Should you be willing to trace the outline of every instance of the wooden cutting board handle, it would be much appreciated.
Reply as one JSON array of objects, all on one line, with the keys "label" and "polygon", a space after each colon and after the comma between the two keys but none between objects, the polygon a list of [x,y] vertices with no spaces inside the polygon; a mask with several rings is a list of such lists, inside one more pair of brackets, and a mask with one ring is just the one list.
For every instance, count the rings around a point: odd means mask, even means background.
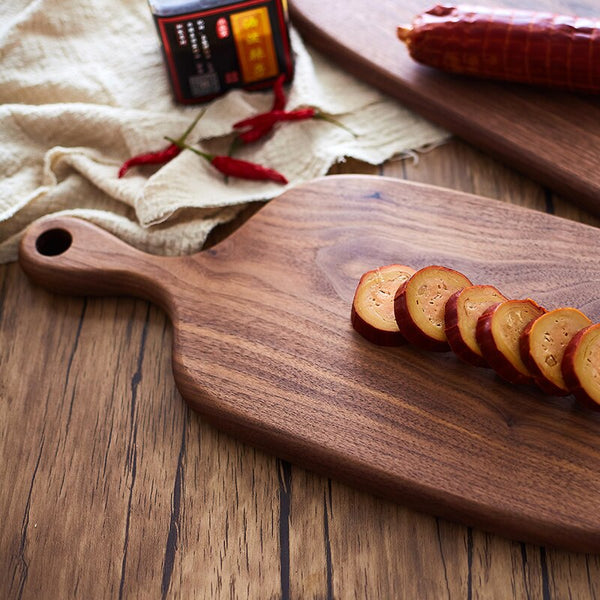
[{"label": "wooden cutting board handle", "polygon": [[80,295],[126,295],[144,298],[156,303],[168,312],[173,305],[172,289],[175,281],[176,263],[181,259],[156,256],[139,251],[98,227],[83,220],[71,217],[57,217],[40,220],[29,227],[21,241],[19,252],[21,265],[28,276],[36,283],[55,292]]}]

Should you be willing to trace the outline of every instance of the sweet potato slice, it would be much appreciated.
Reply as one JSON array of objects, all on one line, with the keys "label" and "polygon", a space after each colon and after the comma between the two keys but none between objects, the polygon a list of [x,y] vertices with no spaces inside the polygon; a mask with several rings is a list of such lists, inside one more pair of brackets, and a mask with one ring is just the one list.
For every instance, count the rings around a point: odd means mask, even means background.
[{"label": "sweet potato slice", "polygon": [[351,313],[351,322],[355,330],[370,342],[380,345],[392,346],[404,344],[405,340],[400,332],[395,319],[394,310],[394,299],[397,289],[415,273],[414,269],[404,265],[392,264],[369,271],[362,275],[355,292]]},{"label": "sweet potato slice", "polygon": [[566,384],[570,391],[581,404],[600,411],[600,323],[589,326],[575,334],[569,343],[565,351],[562,362],[562,373]]},{"label": "sweet potato slice", "polygon": [[460,272],[441,266],[432,265],[419,270],[405,283],[397,291],[394,303],[395,318],[401,333],[409,341],[415,345],[426,350],[437,351],[446,351],[450,349],[444,328],[445,305],[451,295],[464,287],[472,285],[469,279]]},{"label": "sweet potato slice", "polygon": [[520,348],[521,358],[532,374],[537,385],[548,394],[561,396],[568,395],[570,392],[562,374],[561,366],[566,348],[575,334],[591,324],[591,320],[579,310],[569,307],[564,307],[547,312],[528,324],[521,335],[520,342]]},{"label": "sweet potato slice", "polygon": [[523,361],[520,354],[520,337],[523,331],[530,322],[547,311],[531,299],[522,300],[508,300],[492,306],[485,310],[478,320],[476,331],[476,338],[482,352],[483,357],[499,376],[512,383],[524,384],[533,382],[533,376]]},{"label": "sweet potato slice", "polygon": [[478,319],[489,306],[508,300],[507,298],[491,285],[476,285],[466,287],[452,294],[445,305],[445,331],[450,347],[459,358],[474,366],[489,366],[483,356],[476,338],[476,329]]}]

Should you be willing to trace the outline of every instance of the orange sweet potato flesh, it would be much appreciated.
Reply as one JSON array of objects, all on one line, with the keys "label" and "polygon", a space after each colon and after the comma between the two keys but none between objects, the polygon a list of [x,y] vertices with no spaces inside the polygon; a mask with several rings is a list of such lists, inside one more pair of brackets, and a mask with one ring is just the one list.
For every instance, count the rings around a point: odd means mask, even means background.
[{"label": "orange sweet potato flesh", "polygon": [[582,405],[600,411],[600,323],[589,326],[575,334],[569,343],[565,351],[562,362],[562,373],[566,384],[569,390]]},{"label": "orange sweet potato flesh", "polygon": [[446,351],[450,349],[444,327],[445,308],[448,298],[457,291],[472,284],[466,276],[459,272],[442,266],[432,265],[419,270],[405,283],[397,291],[394,303],[394,313],[400,331],[407,340],[416,346],[426,350],[437,351]]},{"label": "orange sweet potato flesh", "polygon": [[351,322],[355,330],[366,339],[372,343],[387,346],[401,345],[406,341],[400,332],[395,319],[394,310],[394,299],[397,289],[415,273],[414,269],[405,265],[391,264],[369,271],[362,275],[355,292],[351,312]]},{"label": "orange sweet potato flesh", "polygon": [[464,288],[451,295],[446,304],[445,311],[445,331],[450,347],[458,357],[470,364],[483,367],[489,366],[483,355],[476,338],[476,327],[479,318],[488,307],[508,299],[493,286],[489,285],[472,285]]},{"label": "orange sweet potato flesh", "polygon": [[520,354],[520,337],[523,331],[531,321],[547,312],[530,298],[523,300],[509,300],[492,306],[485,310],[477,322],[476,337],[484,358],[499,376],[512,383],[521,384],[527,384],[533,382],[533,376],[523,361]]},{"label": "orange sweet potato flesh", "polygon": [[564,307],[547,312],[530,323],[523,332],[520,339],[520,351],[523,361],[531,372],[537,385],[547,394],[563,396],[571,393],[563,377],[561,367],[566,348],[575,334],[592,324],[590,319],[576,308]]}]

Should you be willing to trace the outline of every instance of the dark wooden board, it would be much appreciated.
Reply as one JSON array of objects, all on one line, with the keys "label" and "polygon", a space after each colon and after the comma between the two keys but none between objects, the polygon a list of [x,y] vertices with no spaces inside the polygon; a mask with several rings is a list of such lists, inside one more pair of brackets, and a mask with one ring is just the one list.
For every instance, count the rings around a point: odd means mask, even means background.
[{"label": "dark wooden board", "polygon": [[83,294],[128,294],[149,298],[165,309],[174,325],[173,367],[178,389],[192,407],[218,426],[246,441],[296,463],[416,508],[517,539],[585,551],[600,552],[600,415],[576,407],[572,398],[548,398],[532,387],[513,386],[498,379],[490,370],[466,366],[449,353],[426,353],[409,346],[391,349],[370,345],[352,330],[349,317],[352,298],[360,274],[379,265],[400,262],[418,267],[442,263],[464,272],[476,283],[493,283],[511,297],[530,296],[549,308],[565,305],[577,306],[595,320],[600,320],[600,232],[594,228],[534,211],[449,190],[378,177],[333,176],[289,190],[260,211],[222,243],[192,257],[166,258],[140,253],[93,225],[74,219],[49,218],[33,224],[21,242],[20,265],[33,280],[57,292]]},{"label": "dark wooden board", "polygon": [[[378,0],[372,3],[361,0],[291,0],[292,21],[307,42],[362,80],[399,99],[407,106],[514,168],[551,188],[568,200],[596,214],[600,214],[600,98],[536,89],[527,86],[484,81],[449,75],[415,63],[396,36],[396,26],[411,23],[413,16],[437,4],[428,0]],[[600,6],[593,0],[529,0],[525,8],[600,18]],[[481,0],[470,4],[524,8],[523,3],[494,0]]]}]

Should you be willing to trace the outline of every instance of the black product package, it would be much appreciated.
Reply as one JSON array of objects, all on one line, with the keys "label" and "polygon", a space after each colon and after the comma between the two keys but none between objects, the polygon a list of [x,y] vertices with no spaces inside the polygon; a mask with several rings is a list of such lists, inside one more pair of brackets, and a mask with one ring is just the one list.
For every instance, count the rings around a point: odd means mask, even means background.
[{"label": "black product package", "polygon": [[166,62],[175,97],[178,102],[187,104],[205,102],[233,88],[256,90],[270,87],[280,74],[284,74],[286,82],[292,80],[294,67],[289,35],[288,22],[287,0],[148,0],[162,44]]}]

